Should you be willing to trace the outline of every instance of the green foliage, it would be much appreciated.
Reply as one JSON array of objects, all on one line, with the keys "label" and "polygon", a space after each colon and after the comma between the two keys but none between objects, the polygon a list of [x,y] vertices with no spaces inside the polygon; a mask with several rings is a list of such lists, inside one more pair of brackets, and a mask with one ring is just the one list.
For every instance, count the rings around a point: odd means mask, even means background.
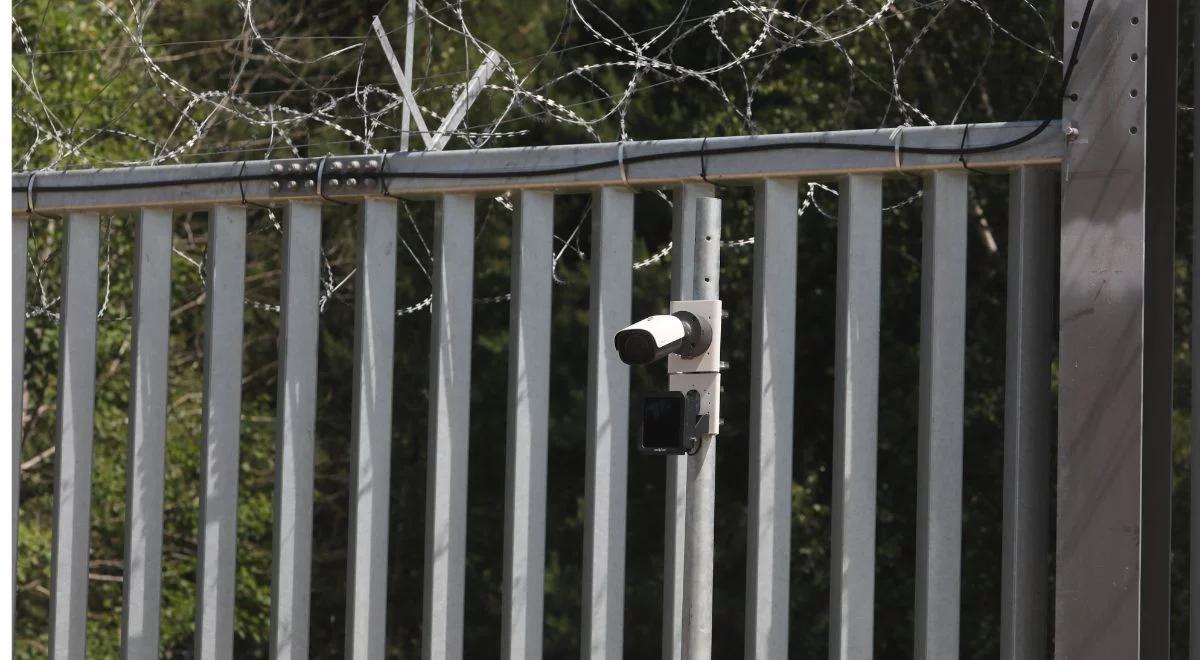
[{"label": "green foliage", "polygon": [[[901,3],[880,28],[789,52],[781,63],[762,56],[747,63],[745,77],[763,74],[747,113],[747,84],[737,68],[718,75],[723,93],[688,81],[640,89],[626,108],[629,134],[641,138],[869,128],[920,118],[891,100],[892,62],[883,37],[901,54],[931,20],[937,23],[901,68],[906,99],[940,123],[1058,116],[1053,65],[1025,46],[995,33],[977,10],[962,2],[934,12],[918,3]],[[14,34],[14,163],[49,165],[53,143],[107,127],[155,138],[155,145],[112,131],[91,136],[89,163],[139,161],[186,144],[208,113],[169,86],[148,76],[117,21],[87,1],[18,3],[13,11],[25,37]],[[825,656],[828,635],[834,301],[836,262],[836,197],[820,190],[800,222],[790,625],[793,657]],[[966,423],[963,658],[991,658],[998,650],[1007,195],[1003,178],[974,178],[971,226],[989,227],[1000,247],[994,254],[973,234],[970,243]],[[884,213],[876,656],[901,657],[911,653],[915,557],[916,449],[921,230],[919,201]],[[554,288],[546,595],[546,655],[572,657],[580,648],[586,348],[590,236],[586,198],[559,198],[555,234],[565,239],[580,224],[579,253],[567,248],[556,274],[565,282]],[[161,647],[165,657],[190,657],[194,633],[205,300],[199,271],[208,237],[205,214],[177,215],[173,270]],[[100,274],[108,299],[99,333],[88,640],[93,658],[118,655],[126,480],[134,217],[105,217],[107,235]],[[353,278],[327,302],[320,325],[311,647],[313,657],[339,657],[344,650],[354,292]],[[500,642],[508,318],[506,305],[475,305],[467,568],[466,657],[494,657]],[[248,305],[245,314],[235,656],[268,657],[278,314]],[[422,311],[397,319],[387,622],[388,655],[411,659],[420,656],[426,447],[429,317]],[[716,569],[716,657],[738,657],[743,648],[752,249],[728,249],[722,253],[722,296],[727,303],[725,424],[719,446]],[[39,312],[26,323],[24,435],[18,577],[17,657],[42,657],[47,651],[58,329],[55,317]],[[477,36],[502,51],[559,102],[590,118],[610,108],[594,101],[596,87],[616,95],[627,86],[628,69],[599,67],[586,85],[577,78],[551,82],[568,69],[614,59],[603,43],[538,55],[594,39],[558,3],[482,0],[462,5]],[[241,13],[229,2],[160,3],[142,26],[152,54],[195,89],[224,89],[243,50]],[[657,656],[661,631],[663,463],[633,454],[630,459],[625,652],[631,657]],[[385,25],[403,25],[403,3],[361,6],[317,0],[295,3],[267,0],[253,3],[255,16],[298,57],[315,57],[328,45],[310,37],[368,34],[371,15],[382,10]],[[487,297],[508,291],[511,214],[497,200],[479,200],[475,292]],[[270,304],[278,302],[280,235],[273,218],[255,208],[250,221],[246,298]],[[61,223],[36,219],[31,241],[30,307],[57,311]],[[418,37],[418,76],[463,81],[464,57],[479,61],[458,38],[438,32]],[[360,72],[339,59],[298,66],[304,78],[348,86],[356,76],[385,85],[392,77],[374,42],[368,39]],[[338,206],[325,213],[323,243],[330,271],[342,278],[355,267],[355,214]],[[635,258],[645,258],[670,241],[670,210],[664,200],[649,191],[638,195]],[[546,121],[525,122],[530,132],[489,145],[566,143],[618,137],[616,120],[597,125],[597,133]],[[669,268],[665,262],[634,273],[634,315],[661,311],[669,291]],[[678,7],[663,0],[602,3],[621,25],[651,27],[668,21]],[[237,122],[215,122],[208,137],[230,148],[195,160],[263,157],[262,147]],[[237,83],[241,92],[308,96],[262,58]],[[362,152],[337,130],[297,125],[288,135],[310,154]],[[725,189],[724,239],[753,235],[750,193]],[[1040,17],[993,1],[992,10],[1014,34],[1050,50]],[[427,260],[417,234],[431,236],[431,205],[407,203],[399,231],[419,259]],[[396,283],[400,308],[429,295],[429,280],[404,251]],[[729,58],[709,38],[682,42],[673,55],[685,66],[711,65]],[[1187,403],[1190,313],[1177,315],[1179,404]],[[760,38],[761,23],[731,18],[718,27],[735,52]],[[1186,557],[1187,483],[1176,483],[1175,557]],[[1189,420],[1183,411],[1176,417],[1176,475],[1187,475]],[[887,204],[901,203],[920,186],[899,176],[886,183]],[[52,114],[60,136],[37,133],[21,115]],[[1188,598],[1185,561],[1174,563],[1177,613]],[[841,4],[817,0],[786,9],[815,17]],[[495,116],[507,98],[485,96],[471,117]],[[421,98],[436,110],[450,106],[450,87]],[[727,3],[696,2],[688,15],[714,13]],[[1186,619],[1175,621],[1175,650],[1186,648]],[[634,393],[653,387],[655,377],[638,371]],[[1058,26],[1058,3],[1048,4],[1046,20]],[[1180,258],[1179,282],[1187,281],[1189,262]],[[16,78],[38,81],[35,95]],[[77,154],[55,165],[81,165]],[[22,39],[41,54],[24,55]],[[113,9],[129,25],[129,10]]]}]

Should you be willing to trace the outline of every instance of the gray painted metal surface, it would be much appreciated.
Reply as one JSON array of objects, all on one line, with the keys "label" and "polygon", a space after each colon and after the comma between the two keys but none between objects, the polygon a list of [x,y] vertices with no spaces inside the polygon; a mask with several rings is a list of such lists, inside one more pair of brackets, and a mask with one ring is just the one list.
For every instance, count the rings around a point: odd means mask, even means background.
[{"label": "gray painted metal surface", "polygon": [[830,572],[830,658],[834,660],[856,660],[872,658],[873,646],[878,403],[882,236],[882,177],[878,175],[852,175],[842,179],[839,186],[837,280],[834,381],[834,434],[831,567]]},{"label": "gray painted metal surface", "polygon": [[789,588],[795,343],[798,183],[794,180],[768,179],[758,184],[755,201],[755,227],[749,464],[749,484],[746,615],[746,658],[757,660],[788,657]]},{"label": "gray painted metal surface", "polygon": [[433,287],[429,405],[429,446],[427,455],[425,543],[423,657],[427,660],[456,660],[462,657],[465,584],[466,509],[468,486],[468,458],[474,255],[474,195],[445,194],[437,203],[433,252]]},{"label": "gray painted metal surface", "polygon": [[17,567],[21,465],[23,438],[23,375],[27,256],[28,242],[28,219],[18,218],[12,222],[11,287],[12,296],[11,309],[11,392],[12,432],[11,437],[12,467],[12,499],[8,506],[8,512],[12,532],[11,541],[12,555],[11,592],[1,597],[8,598],[10,618],[6,623],[10,630],[15,630],[15,606]]},{"label": "gray painted metal surface", "polygon": [[[708,180],[715,182],[750,184],[765,177],[832,178],[848,173],[891,173],[896,169],[889,129],[626,142],[623,148],[629,186],[678,186],[682,180],[702,184],[700,154],[703,144]],[[320,200],[315,192],[272,191],[270,181],[272,161],[237,162],[38,173],[36,184],[38,209],[44,212],[90,209],[115,209],[150,206],[199,207],[212,204],[279,203],[292,199]],[[427,152],[390,153],[385,170],[396,175],[389,187],[391,194],[417,196],[453,191],[493,192],[516,188],[584,191],[602,186],[624,186],[617,160],[617,144],[596,144]],[[1016,148],[970,156],[971,167],[1002,169],[1023,164],[1058,165],[1063,152],[1063,141],[1057,121],[1036,138]],[[957,150],[963,142],[962,126],[904,128],[903,143],[906,147],[936,147]],[[966,146],[994,145],[1025,136],[1037,125],[1033,122],[970,125]],[[956,154],[904,154],[903,169],[910,172],[962,169]],[[595,162],[610,163],[602,168],[528,177],[515,175],[518,170],[566,167]],[[26,212],[25,186],[30,174],[13,174],[12,211],[17,214]],[[373,192],[364,187],[349,193],[345,188],[324,190],[333,198],[348,199],[383,192],[377,185]],[[880,151],[813,148],[822,142],[871,145]],[[70,185],[121,185],[123,189],[70,192],[55,189]],[[801,143],[806,146],[767,151],[725,153],[721,150]],[[146,187],[147,181],[180,181],[178,186],[159,188]],[[652,154],[677,154],[667,159],[640,162],[635,159]],[[434,179],[429,175],[435,171],[445,174]],[[215,176],[221,180],[201,183]]]},{"label": "gray painted metal surface", "polygon": [[1001,588],[1001,659],[1014,660],[1048,657],[1048,623],[1050,491],[1054,423],[1052,415],[1051,365],[1054,337],[1057,228],[1056,197],[1057,172],[1021,167],[1010,175],[1005,409],[1004,506]]},{"label": "gray painted metal surface", "polygon": [[200,660],[219,660],[232,657],[236,576],[236,535],[239,461],[244,292],[246,209],[240,206],[214,206],[209,215],[204,357],[204,382],[201,439],[202,459],[195,651]]},{"label": "gray painted metal surface", "polygon": [[[1154,496],[1139,508],[1152,458],[1125,453],[1152,428],[1137,402],[1163,387],[1138,351],[1164,317],[1139,311],[1152,300],[1153,278],[1139,264],[1155,267],[1150,230],[1141,219],[1144,182],[1111,168],[1139,169],[1121,150],[1131,138],[1122,109],[1109,117],[1081,100],[1083,139],[1072,145],[1064,194],[1063,375],[1060,474],[1058,654],[1074,658],[1117,649],[1156,658],[1146,617],[1155,611],[1151,543],[1132,543],[1119,524],[1144,523],[1142,540],[1167,519]],[[881,172],[895,167],[891,154],[796,149],[706,156],[708,175],[718,182],[757,182],[745,655],[756,659],[788,656],[798,174],[821,177],[844,172],[839,223],[833,561],[830,656],[839,660],[872,656]],[[394,156],[388,169],[411,174],[391,190],[415,196],[460,189],[439,199],[435,247],[423,652],[426,658],[462,657],[475,192],[502,186],[520,189],[514,237],[505,526],[503,653],[508,658],[540,657],[542,650],[553,194],[620,181],[613,168],[536,177],[424,178],[431,171],[516,170],[610,159],[613,145]],[[172,173],[222,172],[223,164],[38,176],[39,189],[86,177],[132,184],[122,192],[38,192],[39,203],[88,209],[145,204],[138,228],[125,603],[123,642],[126,657],[157,656],[171,231],[166,192],[183,208],[225,200],[211,214],[203,434],[204,462],[196,653],[204,659],[232,656],[241,356],[245,234],[245,214],[236,180],[152,190],[136,184]],[[958,657],[967,177],[953,156],[904,156],[905,169],[928,173],[923,278],[916,656],[922,658]],[[1045,576],[1036,559],[1047,542],[1050,313],[1053,173],[1023,168],[1013,175],[1002,644],[1006,659],[1045,655]],[[623,645],[629,372],[612,350],[612,335],[630,320],[634,192],[614,185],[594,191],[588,393],[582,656],[618,659]],[[358,238],[351,517],[346,655],[378,659],[385,648],[397,202],[369,195],[362,202]],[[321,206],[314,199],[262,193],[266,181],[246,181],[247,199],[289,204],[285,241],[271,651],[275,657],[307,656]],[[81,212],[68,220],[63,325],[51,647],[54,657],[79,657],[84,644],[99,217]],[[714,443],[706,441],[697,455],[667,465],[663,656],[709,657],[711,642]],[[696,222],[719,222],[719,201],[707,200],[708,215],[695,212],[698,199],[712,194],[694,155],[627,165],[630,183],[676,185],[672,298],[716,297],[716,251],[697,250]],[[971,159],[972,166],[1057,163],[1061,138],[1045,136],[1013,152]],[[961,128],[906,129],[903,144],[959,144]],[[626,144],[626,157],[700,146],[686,140]],[[1009,125],[971,127],[971,145],[1025,132]],[[796,136],[709,139],[708,148],[769,143]],[[861,131],[800,137],[880,142],[881,132]],[[21,324],[17,322],[14,402],[19,435]],[[17,246],[13,281],[24,277],[24,255]]]},{"label": "gray painted metal surface", "polygon": [[85,657],[86,641],[90,511],[94,417],[99,237],[99,216],[91,213],[75,213],[66,219],[63,254],[64,258],[60,325],[55,467],[54,520],[51,573],[49,657],[63,660]]},{"label": "gray painted metal surface", "polygon": [[921,325],[919,412],[915,658],[929,660],[941,660],[958,657],[961,563],[964,375],[966,298],[967,178],[965,171],[930,174],[925,181],[923,220]]},{"label": "gray painted metal surface", "polygon": [[358,660],[383,658],[385,646],[387,582],[379,577],[387,574],[388,519],[390,472],[397,225],[397,201],[390,199],[366,200],[360,208],[357,242],[358,256],[355,289],[354,397],[352,415],[351,503],[347,600],[346,656]]},{"label": "gray painted metal surface", "polygon": [[320,292],[321,207],[316,204],[296,202],[288,205],[283,228],[282,280],[281,294],[275,472],[275,490],[273,496],[273,534],[270,644],[272,658],[309,658],[308,645],[313,525],[313,495],[318,333],[318,307]]},{"label": "gray painted metal surface", "polygon": [[[665,456],[666,468],[664,530],[664,559],[663,660],[682,660],[683,587],[684,579],[684,535],[686,519],[687,458],[678,456]],[[697,199],[714,195],[714,187],[706,183],[688,183],[675,188],[672,195],[672,225],[671,300],[693,299],[692,285],[695,260],[688,257],[694,253]]]},{"label": "gray painted metal surface", "polygon": [[[716,488],[715,474],[717,458],[716,436],[706,434],[699,436],[699,444],[694,454],[687,456],[684,608],[683,613],[683,657],[689,660],[708,660],[712,655],[713,617],[713,598]],[[721,200],[713,197],[703,197],[696,200],[696,216],[694,246],[694,272],[692,292],[697,300],[719,300],[721,221]]]},{"label": "gray painted metal surface", "polygon": [[505,489],[505,530],[502,629],[502,647],[505,660],[537,659],[542,658],[549,409],[554,198],[551,193],[524,190],[517,197],[513,234],[508,379],[508,423]]},{"label": "gray painted metal surface", "polygon": [[147,209],[139,215],[136,230],[129,427],[122,616],[122,657],[132,659],[159,658],[159,628],[161,593],[165,462],[168,397],[168,355],[171,303],[171,272],[173,221],[171,210]]},{"label": "gray painted metal surface", "polygon": [[[1148,0],[1107,0],[1095,3],[1069,92],[1079,100],[1064,99],[1064,117],[1078,128],[1080,139],[1069,143],[1063,165],[1059,302],[1059,390],[1054,653],[1061,660],[1095,657],[1141,658],[1142,620],[1160,611],[1144,600],[1145,561],[1167,561],[1167,557],[1144,557],[1142,491],[1147,431],[1142,406],[1159,388],[1146,380],[1147,304],[1146,131],[1144,98],[1155,91],[1146,89],[1147,38],[1144,21],[1132,26],[1130,18],[1147,16]],[[1077,33],[1070,24],[1081,19],[1086,0],[1069,0],[1064,5],[1065,45],[1069,53]],[[1131,98],[1132,88],[1147,92]]]},{"label": "gray painted metal surface", "polygon": [[631,307],[633,216],[634,192],[624,188],[602,188],[594,193],[592,212],[592,249],[590,277],[590,318],[588,355],[587,412],[586,420],[587,450],[585,485],[585,528],[582,639],[581,656],[586,660],[617,660],[622,657],[624,603],[626,504],[629,434],[629,369],[619,359],[612,345],[612,337],[630,321]]}]

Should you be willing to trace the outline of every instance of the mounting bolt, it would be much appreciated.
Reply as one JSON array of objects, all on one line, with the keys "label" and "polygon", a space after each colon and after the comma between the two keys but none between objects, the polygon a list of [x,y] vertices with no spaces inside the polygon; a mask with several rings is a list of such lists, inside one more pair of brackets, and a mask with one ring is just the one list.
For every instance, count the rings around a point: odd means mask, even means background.
[{"label": "mounting bolt", "polygon": [[272,170],[277,173],[281,173],[284,171],[284,167],[281,163],[277,163],[272,166]]},{"label": "mounting bolt", "polygon": [[357,181],[355,178],[351,177],[346,180],[346,185],[349,187],[353,187],[357,186]]},{"label": "mounting bolt", "polygon": [[349,168],[352,170],[357,170],[361,168],[361,164],[358,160],[354,160],[349,163]]},{"label": "mounting bolt", "polygon": [[314,162],[307,163],[306,171],[310,173],[315,173],[318,169],[318,165]]},{"label": "mounting bolt", "polygon": [[281,185],[279,181],[272,181],[270,186],[273,191],[277,191],[281,189]]},{"label": "mounting bolt", "polygon": [[724,361],[720,361],[719,364],[719,370],[724,371],[728,370],[730,366],[729,362]]},{"label": "mounting bolt", "polygon": [[343,164],[339,161],[334,161],[331,166],[332,171],[339,172],[343,170]]},{"label": "mounting bolt", "polygon": [[341,184],[339,180],[335,178],[331,178],[328,182],[331,187],[339,187]]},{"label": "mounting bolt", "polygon": [[1074,121],[1069,121],[1063,128],[1063,133],[1068,141],[1075,141],[1080,137],[1080,132]]},{"label": "mounting bolt", "polygon": [[290,168],[293,173],[299,173],[302,171],[302,167],[300,163],[293,163]]},{"label": "mounting bolt", "polygon": [[316,182],[312,179],[307,179],[304,184],[305,188],[310,189],[314,187]]},{"label": "mounting bolt", "polygon": [[294,180],[289,180],[287,184],[288,189],[291,190],[296,190],[298,187],[298,182]]},{"label": "mounting bolt", "polygon": [[376,159],[372,159],[367,162],[367,169],[373,171],[377,170],[379,166],[379,161],[375,160]]}]

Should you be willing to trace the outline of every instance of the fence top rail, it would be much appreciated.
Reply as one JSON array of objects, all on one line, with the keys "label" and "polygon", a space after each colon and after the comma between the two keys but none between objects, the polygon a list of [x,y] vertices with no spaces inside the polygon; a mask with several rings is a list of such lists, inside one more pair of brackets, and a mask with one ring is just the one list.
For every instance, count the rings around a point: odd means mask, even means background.
[{"label": "fence top rail", "polygon": [[960,167],[999,170],[1022,166],[1059,166],[1066,144],[1059,121],[1043,121],[724,137],[429,152],[395,152],[375,154],[21,173],[12,174],[12,211],[14,215],[159,207],[183,208],[246,203],[274,205],[297,200],[344,200],[385,194],[416,198],[447,192],[492,192],[522,189],[541,189],[571,192],[606,186],[660,187],[698,180],[735,185],[758,179],[782,177],[821,179],[852,173],[920,173]]}]

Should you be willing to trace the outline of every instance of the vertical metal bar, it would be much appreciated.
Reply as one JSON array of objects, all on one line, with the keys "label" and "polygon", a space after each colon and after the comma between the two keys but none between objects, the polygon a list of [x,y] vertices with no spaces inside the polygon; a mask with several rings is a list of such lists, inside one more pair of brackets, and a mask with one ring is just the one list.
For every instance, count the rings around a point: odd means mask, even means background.
[{"label": "vertical metal bar", "polygon": [[751,385],[752,393],[749,454],[750,486],[748,515],[746,657],[752,659],[784,658],[788,656],[789,586],[795,343],[798,183],[793,180],[766,180],[759,183],[756,190]]},{"label": "vertical metal bar", "polygon": [[283,234],[280,340],[280,366],[277,403],[276,474],[273,507],[274,526],[272,559],[271,654],[273,658],[308,658],[308,643],[313,523],[313,477],[317,367],[320,241],[321,237],[321,205],[293,201],[288,205]]},{"label": "vertical metal bar", "polygon": [[361,203],[358,227],[357,249],[354,376],[354,395],[352,417],[352,455],[350,534],[348,578],[346,656],[358,660],[383,658],[385,647],[387,584],[387,561],[394,336],[397,223],[397,201],[389,198],[368,198]]},{"label": "vertical metal bar", "polygon": [[467,499],[470,381],[471,370],[475,200],[472,194],[445,194],[437,201],[435,221],[429,407],[429,444],[427,464],[427,485],[423,657],[427,660],[457,660],[462,657],[465,584],[466,503]]},{"label": "vertical metal bar", "polygon": [[[1200,412],[1200,348],[1200,324],[1195,322],[1200,306],[1200,109],[1200,49],[1200,3],[1193,3],[1193,25],[1195,30],[1193,40],[1193,62],[1194,92],[1192,104],[1193,132],[1193,150],[1192,155],[1193,177],[1192,200],[1193,216],[1192,233],[1193,239],[1192,248],[1191,351],[1191,419],[1195,420]],[[1200,424],[1192,423],[1190,465],[1191,482],[1190,490],[1190,594],[1200,594]],[[1190,604],[1190,660],[1200,660],[1200,597],[1193,597]]]},{"label": "vertical metal bar", "polygon": [[1048,532],[1050,505],[1050,462],[1053,439],[1051,372],[1053,329],[1055,321],[1054,299],[1056,230],[1055,191],[1057,172],[1022,167],[1010,174],[1004,473],[1004,507],[1002,569],[1001,659],[1046,658],[1048,650]]},{"label": "vertical metal bar", "polygon": [[164,483],[168,396],[168,350],[171,303],[172,213],[169,209],[142,209],[136,228],[135,269],[128,449],[122,623],[122,658],[151,658],[159,656],[159,634]]},{"label": "vertical metal bar", "polygon": [[834,660],[871,659],[873,652],[877,447],[882,236],[882,177],[878,175],[852,175],[842,178],[839,188],[835,361],[834,372],[834,450],[833,465],[830,656]]},{"label": "vertical metal bar", "polygon": [[68,217],[65,227],[58,379],[54,524],[52,555],[49,656],[56,659],[80,658],[86,656],[86,640],[90,509],[94,410],[99,238],[99,216],[94,213],[74,213]]},{"label": "vertical metal bar", "polygon": [[7,592],[2,597],[8,600],[8,619],[5,623],[10,632],[3,640],[11,644],[14,640],[16,603],[17,553],[18,549],[20,473],[23,423],[23,374],[28,228],[28,217],[15,217],[12,222],[12,262],[10,266],[12,275],[11,342],[11,366],[12,460],[12,499],[9,505],[8,518],[11,522],[11,576],[5,584]]},{"label": "vertical metal bar", "polygon": [[505,490],[505,526],[502,646],[504,660],[538,659],[542,657],[547,476],[552,277],[554,193],[538,191],[519,192],[513,232],[508,399],[508,427]]},{"label": "vertical metal bar", "polygon": [[631,309],[633,215],[634,193],[625,188],[603,188],[594,193],[592,216],[592,243],[587,411],[587,461],[585,483],[585,532],[582,640],[582,656],[589,660],[615,660],[622,657],[628,445],[629,371],[612,348],[612,336],[629,322]]},{"label": "vertical metal bar", "polygon": [[[664,524],[664,571],[663,660],[682,660],[682,639],[685,525],[686,513],[687,463],[686,457],[666,456],[666,496]],[[696,212],[698,198],[714,196],[713,185],[688,183],[674,189],[673,201],[671,300],[692,300]]]},{"label": "vertical metal bar", "polygon": [[919,409],[916,615],[915,654],[917,659],[940,660],[958,657],[961,562],[962,484],[967,230],[967,177],[964,171],[937,172],[926,177],[923,218],[921,326]]},{"label": "vertical metal bar", "polygon": [[1174,0],[1068,0],[1064,6],[1064,45],[1072,53],[1077,36],[1083,37],[1062,112],[1081,139],[1069,142],[1063,162],[1059,313],[1060,324],[1055,625],[1054,653],[1060,659],[1088,657],[1158,658],[1167,656],[1169,613],[1169,554],[1172,254],[1175,56]]},{"label": "vertical metal bar", "polygon": [[244,206],[217,206],[210,211],[208,252],[206,265],[207,289],[202,432],[203,465],[201,479],[200,542],[197,579],[196,657],[205,660],[221,660],[232,657],[236,574],[236,539],[243,331],[246,211]]},{"label": "vertical metal bar", "polygon": [[[702,434],[694,454],[687,456],[684,609],[683,656],[691,660],[707,660],[712,657],[713,609],[713,570],[715,535],[715,500],[716,435]],[[721,199],[709,197],[697,200],[694,255],[695,259],[693,293],[697,299],[714,300],[719,298],[721,219]]]}]

